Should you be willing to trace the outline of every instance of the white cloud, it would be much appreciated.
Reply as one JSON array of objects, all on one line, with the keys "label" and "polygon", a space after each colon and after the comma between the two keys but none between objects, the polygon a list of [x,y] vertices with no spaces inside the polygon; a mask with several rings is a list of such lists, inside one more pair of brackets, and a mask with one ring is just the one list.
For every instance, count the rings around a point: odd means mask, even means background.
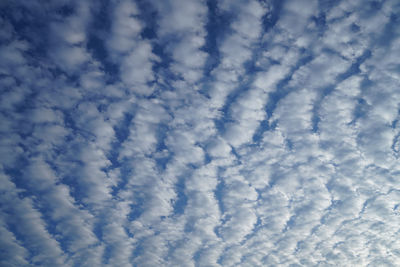
[{"label": "white cloud", "polygon": [[[48,52],[49,56],[60,69],[69,73],[75,73],[80,70],[84,63],[90,60],[90,56],[85,47],[85,43],[87,42],[86,30],[92,17],[90,11],[91,6],[90,2],[78,2],[72,4],[75,12],[70,16],[64,19],[62,23],[58,22],[56,16],[49,26],[51,34],[49,38],[51,46]],[[54,10],[56,7],[47,7]]]},{"label": "white cloud", "polygon": [[138,9],[134,2],[130,1],[119,1],[114,10],[113,18],[112,23],[112,37],[106,41],[113,56],[119,53],[125,54],[131,52],[137,40],[140,39],[139,36],[143,28],[142,22],[135,17],[139,14]]},{"label": "white cloud", "polygon": [[118,2],[114,10],[112,17],[111,34],[110,38],[106,41],[108,50],[112,61],[119,66],[120,76],[122,81],[131,91],[140,95],[150,95],[154,90],[146,84],[149,82],[154,81],[155,77],[153,73],[153,62],[159,60],[157,56],[153,54],[151,45],[149,41],[143,39],[140,35],[144,27],[142,22],[137,17],[139,12],[135,3],[127,0]]},{"label": "white cloud", "polygon": [[6,10],[0,21],[0,82],[1,86],[0,131],[0,153],[2,168],[0,178],[0,232],[4,238],[0,241],[1,265],[99,266],[232,266],[395,265],[399,260],[398,224],[400,195],[398,190],[399,124],[398,62],[400,33],[395,26],[397,1],[342,1],[333,3],[312,1],[285,1],[280,5],[263,1],[134,1],[123,0],[106,3],[64,1],[40,5],[37,1],[0,4]]},{"label": "white cloud", "polygon": [[14,234],[7,229],[2,220],[1,222],[0,231],[2,238],[0,241],[0,248],[2,255],[0,263],[5,266],[22,265],[28,265],[28,261],[26,260],[28,255],[28,251],[22,246],[19,243],[16,239]]},{"label": "white cloud", "polygon": [[[245,71],[243,64],[247,61],[251,59],[253,46],[257,44],[261,35],[262,26],[260,22],[263,14],[266,10],[256,1],[250,1],[252,2],[237,4],[237,5],[226,2],[222,2],[220,6],[221,10],[225,12],[233,12],[240,22],[232,25],[232,34],[231,34],[223,40],[219,50],[221,54],[220,65],[212,71],[212,74],[215,79],[215,82],[210,90],[211,104],[217,108],[222,108],[226,100],[226,98],[238,85],[238,80]],[[235,25],[240,25],[243,23],[247,24],[247,28],[251,28],[251,32],[248,32],[244,29]]]},{"label": "white cloud", "polygon": [[159,34],[161,43],[165,43],[166,51],[171,55],[174,62],[171,63],[170,69],[175,73],[183,78],[186,83],[195,84],[202,76],[202,70],[208,54],[201,49],[205,43],[205,37],[206,33],[204,28],[207,21],[207,7],[205,1],[187,1],[179,0],[177,1],[152,1],[159,15],[159,20],[157,33]]},{"label": "white cloud", "polygon": [[[4,205],[1,213],[1,217],[5,222],[7,224],[15,227],[15,232],[24,237],[22,241],[25,248],[27,248],[31,254],[29,260],[35,264],[52,265],[62,265],[65,259],[65,258],[58,242],[47,232],[45,223],[41,217],[41,213],[33,207],[33,201],[27,198],[21,199],[18,196],[18,191],[14,183],[13,183],[2,173],[0,176],[2,188],[1,201]],[[14,216],[9,216],[6,214],[11,214]]]}]

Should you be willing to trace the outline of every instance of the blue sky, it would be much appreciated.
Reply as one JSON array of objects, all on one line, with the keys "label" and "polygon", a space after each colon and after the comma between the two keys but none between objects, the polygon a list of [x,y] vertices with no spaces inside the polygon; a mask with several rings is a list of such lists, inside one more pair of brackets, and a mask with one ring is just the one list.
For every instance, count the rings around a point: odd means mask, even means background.
[{"label": "blue sky", "polygon": [[30,1],[0,1],[0,266],[394,266],[400,263],[400,49],[400,2],[396,0],[318,0],[233,0],[190,0]]}]

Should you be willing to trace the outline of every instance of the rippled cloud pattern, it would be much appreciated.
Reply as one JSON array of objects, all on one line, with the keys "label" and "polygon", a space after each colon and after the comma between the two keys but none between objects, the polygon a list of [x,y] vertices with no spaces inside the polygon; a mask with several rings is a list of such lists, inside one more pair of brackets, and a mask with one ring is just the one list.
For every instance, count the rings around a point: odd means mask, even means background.
[{"label": "rippled cloud pattern", "polygon": [[400,266],[400,2],[396,0],[341,0],[131,0],[89,1],[68,0],[46,1],[4,0],[0,5],[0,266],[208,266]]}]

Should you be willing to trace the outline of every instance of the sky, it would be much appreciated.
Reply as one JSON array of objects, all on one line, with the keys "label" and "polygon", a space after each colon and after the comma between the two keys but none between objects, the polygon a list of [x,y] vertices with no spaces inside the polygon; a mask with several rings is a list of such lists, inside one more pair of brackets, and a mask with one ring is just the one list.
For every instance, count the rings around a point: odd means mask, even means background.
[{"label": "sky", "polygon": [[0,8],[0,266],[136,266],[140,267],[169,266],[400,266],[400,16],[400,2],[395,0],[95,0],[2,0]]}]

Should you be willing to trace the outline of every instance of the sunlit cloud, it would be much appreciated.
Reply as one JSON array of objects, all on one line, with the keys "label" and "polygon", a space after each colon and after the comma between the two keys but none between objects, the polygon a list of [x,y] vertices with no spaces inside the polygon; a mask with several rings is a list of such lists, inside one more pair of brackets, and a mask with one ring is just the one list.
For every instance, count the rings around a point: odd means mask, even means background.
[{"label": "sunlit cloud", "polygon": [[398,29],[400,8],[396,0],[376,1],[271,1],[179,0],[51,1],[17,1],[0,3],[0,210],[0,266],[395,266],[400,260],[400,189],[398,160],[400,155],[400,94],[399,87],[400,33]]}]

